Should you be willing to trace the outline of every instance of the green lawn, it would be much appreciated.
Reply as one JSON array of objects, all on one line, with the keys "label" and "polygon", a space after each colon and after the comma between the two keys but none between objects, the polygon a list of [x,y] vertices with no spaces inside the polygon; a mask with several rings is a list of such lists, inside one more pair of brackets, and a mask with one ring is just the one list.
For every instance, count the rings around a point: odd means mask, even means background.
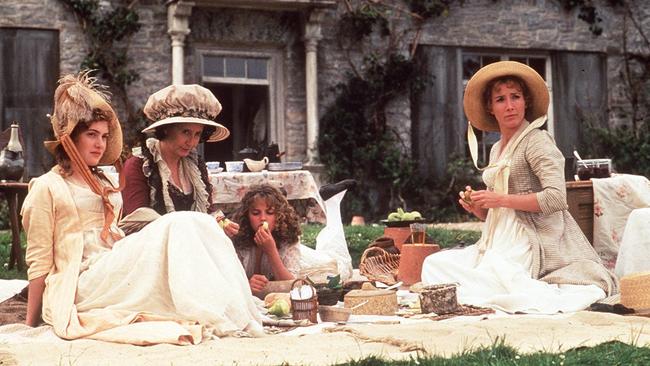
[{"label": "green lawn", "polygon": [[582,347],[559,353],[540,352],[529,354],[523,354],[501,342],[497,342],[493,346],[467,351],[449,358],[437,357],[420,357],[405,361],[386,361],[372,357],[357,361],[346,363],[340,365],[361,366],[377,366],[381,365],[404,366],[426,365],[431,366],[481,366],[485,365],[498,366],[559,366],[582,365],[588,366],[601,365],[641,366],[650,365],[650,347],[638,347],[614,341],[601,344],[592,348]]}]

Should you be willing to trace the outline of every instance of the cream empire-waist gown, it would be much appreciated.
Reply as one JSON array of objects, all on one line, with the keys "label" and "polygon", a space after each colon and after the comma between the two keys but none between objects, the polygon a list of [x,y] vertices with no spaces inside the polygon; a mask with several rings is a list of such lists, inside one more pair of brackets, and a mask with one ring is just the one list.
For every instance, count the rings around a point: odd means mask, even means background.
[{"label": "cream empire-waist gown", "polygon": [[[588,285],[552,284],[532,278],[532,253],[528,238],[523,225],[518,220],[513,209],[489,209],[484,228],[494,225],[491,246],[480,259],[478,243],[465,248],[446,250],[430,255],[425,259],[422,270],[422,283],[427,284],[458,283],[457,295],[459,303],[489,307],[511,313],[519,312],[549,314],[582,310],[606,296],[604,291],[596,285]],[[483,179],[488,187],[493,187],[495,176],[500,164],[506,163],[501,155],[498,162],[484,171]],[[488,231],[484,229],[480,242],[487,239]]]},{"label": "cream empire-waist gown", "polygon": [[[230,240],[209,215],[190,211],[169,213],[154,221],[141,230],[114,243],[105,243],[99,238],[103,222],[103,207],[99,197],[87,188],[67,182],[79,211],[86,213],[81,216],[84,230],[84,248],[75,302],[78,313],[93,312],[99,309],[109,309],[118,313],[136,312],[149,314],[152,319],[171,320],[157,325],[161,327],[177,327],[179,332],[200,325],[201,333],[189,342],[195,343],[204,337],[227,336],[239,331],[246,331],[252,335],[262,335],[263,331],[259,313],[254,303],[246,276]],[[142,341],[152,339],[155,344],[157,336],[145,333],[157,327],[147,328],[144,321],[139,327],[131,327],[130,332],[132,337],[138,338],[137,332],[142,331]],[[107,340],[124,341],[117,329],[109,329],[92,337]],[[120,193],[111,195],[111,201],[121,206]],[[173,329],[158,329],[162,333],[174,333]],[[139,341],[125,340],[130,343]]]}]

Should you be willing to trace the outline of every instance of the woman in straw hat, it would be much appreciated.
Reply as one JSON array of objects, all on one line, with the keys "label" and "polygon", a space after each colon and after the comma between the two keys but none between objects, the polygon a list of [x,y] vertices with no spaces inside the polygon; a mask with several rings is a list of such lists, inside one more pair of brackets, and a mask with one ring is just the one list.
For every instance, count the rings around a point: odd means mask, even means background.
[{"label": "woman in straw hat", "polygon": [[544,81],[536,71],[524,64],[511,61],[502,61],[485,66],[474,75],[467,85],[464,96],[464,110],[471,124],[468,128],[468,140],[473,160],[476,165],[477,145],[472,126],[484,131],[499,131],[502,137],[491,149],[489,165],[483,170],[483,179],[488,189],[471,192],[471,187],[462,193],[459,202],[464,209],[485,221],[482,236],[476,244],[464,249],[445,251],[429,256],[425,261],[422,272],[423,282],[430,284],[459,282],[458,294],[459,302],[492,307],[510,312],[529,312],[550,313],[579,310],[617,291],[617,280],[601,263],[599,258],[567,210],[564,174],[564,159],[549,133],[541,128],[545,122],[549,101],[549,94]]},{"label": "woman in straw hat", "polygon": [[56,140],[45,144],[55,154],[58,164],[49,172],[31,181],[28,195],[24,202],[22,214],[27,237],[27,253],[29,293],[26,323],[35,327],[42,319],[53,327],[56,334],[64,339],[89,338],[136,344],[169,343],[179,344],[198,343],[205,336],[224,336],[244,329],[257,336],[261,330],[260,318],[252,298],[245,274],[229,239],[209,215],[193,212],[172,213],[156,220],[137,233],[126,237],[116,225],[122,203],[118,186],[96,168],[97,164],[112,164],[118,160],[122,147],[122,133],[117,117],[107,100],[86,73],[76,77],[71,75],[62,78],[55,92],[54,111],[51,121]]},{"label": "woman in straw hat", "polygon": [[[177,211],[194,211],[211,213],[217,210],[212,201],[213,188],[210,182],[205,163],[198,154],[196,148],[200,142],[216,142],[226,139],[230,134],[227,128],[215,121],[222,108],[220,103],[209,89],[195,84],[190,85],[173,85],[163,88],[149,97],[144,109],[145,116],[153,123],[141,131],[148,136],[139,154],[133,156],[125,162],[124,173],[126,180],[126,185],[122,193],[124,201],[124,214],[127,215],[139,207],[151,207],[160,214]],[[234,223],[225,227],[230,237],[237,232],[238,226]]]}]

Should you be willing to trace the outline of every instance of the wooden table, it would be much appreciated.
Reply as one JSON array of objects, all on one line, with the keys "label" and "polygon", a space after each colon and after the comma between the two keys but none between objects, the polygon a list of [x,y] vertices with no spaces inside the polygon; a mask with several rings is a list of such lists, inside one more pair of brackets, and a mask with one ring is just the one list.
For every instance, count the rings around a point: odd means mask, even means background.
[{"label": "wooden table", "polygon": [[589,242],[593,244],[594,199],[593,186],[591,179],[586,181],[570,181],[566,182],[567,200],[569,211],[589,241]]},{"label": "wooden table", "polygon": [[21,245],[20,233],[21,229],[21,223],[19,219],[19,210],[27,194],[28,188],[28,183],[16,182],[0,182],[0,191],[8,203],[9,213],[9,217],[12,235],[12,243],[10,257],[8,265],[8,269],[13,269],[15,265],[18,270],[23,270],[23,266],[24,260]]}]

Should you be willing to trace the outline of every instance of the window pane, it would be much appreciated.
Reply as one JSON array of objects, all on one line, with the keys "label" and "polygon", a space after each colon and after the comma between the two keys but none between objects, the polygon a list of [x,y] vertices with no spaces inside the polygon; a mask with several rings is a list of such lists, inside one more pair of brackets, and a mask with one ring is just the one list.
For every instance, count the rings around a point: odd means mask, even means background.
[{"label": "window pane", "polygon": [[255,79],[267,79],[267,59],[248,59],[247,65],[248,67],[248,78]]},{"label": "window pane", "polygon": [[511,57],[510,60],[513,61],[519,62],[521,63],[528,64],[528,59],[525,57]]},{"label": "window pane", "polygon": [[474,73],[480,68],[480,57],[476,55],[463,55],[463,80],[469,80]]},{"label": "window pane", "polygon": [[483,56],[482,59],[482,66],[484,66],[492,63],[497,62],[501,60],[499,56]]},{"label": "window pane", "polygon": [[204,75],[209,76],[224,77],[224,57],[209,56],[205,56],[203,60],[204,64]]},{"label": "window pane", "polygon": [[545,81],[546,79],[546,73],[545,75],[546,68],[545,66],[546,62],[545,58],[535,58],[531,57],[530,59],[529,57],[529,66],[539,73],[542,77]]},{"label": "window pane", "polygon": [[232,77],[245,78],[245,58],[226,58],[226,70],[225,77]]}]

